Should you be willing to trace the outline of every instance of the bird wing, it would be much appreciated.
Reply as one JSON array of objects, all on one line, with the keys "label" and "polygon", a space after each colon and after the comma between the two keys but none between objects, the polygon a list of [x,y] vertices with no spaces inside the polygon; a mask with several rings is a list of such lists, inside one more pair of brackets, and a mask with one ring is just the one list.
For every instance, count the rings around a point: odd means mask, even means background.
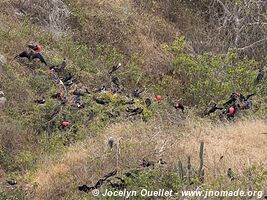
[{"label": "bird wing", "polygon": [[47,64],[44,58],[43,57],[40,53],[35,53],[37,54],[32,54],[31,58],[33,59],[37,58],[38,59],[43,63],[46,65],[47,65]]},{"label": "bird wing", "polygon": [[247,101],[250,97],[251,97],[257,94],[255,93],[251,94],[250,94],[246,96]]},{"label": "bird wing", "polygon": [[30,59],[30,53],[26,52],[28,51],[24,51],[22,52],[15,57],[15,58],[20,57],[21,58],[25,58],[23,57]]}]

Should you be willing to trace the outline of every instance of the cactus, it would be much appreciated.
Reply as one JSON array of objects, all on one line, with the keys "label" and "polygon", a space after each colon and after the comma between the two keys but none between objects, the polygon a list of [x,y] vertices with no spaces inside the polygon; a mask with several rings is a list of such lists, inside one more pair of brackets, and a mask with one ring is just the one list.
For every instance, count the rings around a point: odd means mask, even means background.
[{"label": "cactus", "polygon": [[[199,154],[200,162],[198,173],[198,178],[200,182],[203,182],[204,180],[204,168],[203,170],[204,162],[204,142],[201,142],[200,146],[200,150]],[[191,158],[189,155],[187,160],[186,175],[186,182],[188,185],[191,184],[191,179],[192,169],[191,162]],[[184,177],[183,171],[182,162],[180,159],[178,162],[178,173],[179,177],[183,182],[183,175]],[[195,176],[195,173],[194,174]]]},{"label": "cactus", "polygon": [[187,167],[187,172],[186,176],[187,184],[189,185],[191,182],[191,176],[190,178],[191,174],[191,167],[190,156],[188,156]]},{"label": "cactus", "polygon": [[198,174],[199,180],[203,181],[204,175],[204,171],[203,167],[204,163],[203,159],[204,149],[204,142],[201,142],[200,146],[200,150],[199,154],[200,162],[199,170]]},{"label": "cactus", "polygon": [[183,171],[182,162],[180,159],[178,162],[178,172],[180,180],[183,180]]}]

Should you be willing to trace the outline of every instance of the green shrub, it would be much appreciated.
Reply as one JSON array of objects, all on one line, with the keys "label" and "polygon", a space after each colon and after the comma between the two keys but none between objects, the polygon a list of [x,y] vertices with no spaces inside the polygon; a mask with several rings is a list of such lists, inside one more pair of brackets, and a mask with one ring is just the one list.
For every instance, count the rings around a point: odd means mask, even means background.
[{"label": "green shrub", "polygon": [[177,79],[179,79],[182,86],[182,96],[188,104],[195,105],[205,105],[212,101],[219,101],[228,97],[233,92],[240,92],[246,94],[251,93],[255,91],[255,87],[254,83],[256,72],[254,69],[257,64],[254,60],[245,59],[241,60],[238,58],[238,54],[230,50],[227,55],[221,54],[204,53],[203,55],[197,55],[191,52],[187,51],[187,45],[184,37],[178,37],[171,46],[164,44],[163,48],[169,52],[173,53],[175,57],[172,63],[174,73]]}]

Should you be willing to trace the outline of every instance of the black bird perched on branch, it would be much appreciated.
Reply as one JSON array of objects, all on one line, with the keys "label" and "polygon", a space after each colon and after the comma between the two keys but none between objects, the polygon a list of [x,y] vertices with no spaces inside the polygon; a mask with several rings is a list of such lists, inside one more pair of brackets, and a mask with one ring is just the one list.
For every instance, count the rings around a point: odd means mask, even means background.
[{"label": "black bird perched on branch", "polygon": [[63,72],[65,69],[67,65],[66,62],[66,60],[65,57],[62,63],[58,65],[54,65],[50,67],[50,70],[52,70],[52,69],[56,72]]},{"label": "black bird perched on branch", "polygon": [[108,73],[111,74],[116,71],[121,67],[121,63],[117,64],[119,65],[113,65],[111,71]]},{"label": "black bird perched on branch", "polygon": [[210,114],[215,112],[217,110],[223,110],[223,108],[221,107],[217,107],[217,104],[214,104],[209,110],[204,113],[204,115],[210,115]]},{"label": "black bird perched on branch", "polygon": [[94,96],[93,95],[93,100],[97,102],[96,103],[103,105],[105,105],[109,103],[109,101],[108,100],[100,99],[99,99]]},{"label": "black bird perched on branch", "polygon": [[34,102],[38,104],[45,104],[46,100],[45,97],[42,97],[42,99],[35,100]]}]

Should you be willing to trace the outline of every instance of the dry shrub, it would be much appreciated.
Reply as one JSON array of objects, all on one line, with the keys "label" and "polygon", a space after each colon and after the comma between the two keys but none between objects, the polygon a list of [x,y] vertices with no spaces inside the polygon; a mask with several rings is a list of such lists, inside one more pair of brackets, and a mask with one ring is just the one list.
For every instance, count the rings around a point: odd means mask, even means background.
[{"label": "dry shrub", "polygon": [[67,32],[70,28],[69,26],[70,14],[69,10],[66,4],[61,0],[19,0],[15,5],[27,16],[29,16],[34,23],[44,27],[49,31],[57,35],[63,34]]},{"label": "dry shrub", "polygon": [[174,39],[177,34],[177,29],[175,29],[174,25],[169,23],[162,17],[152,13],[148,13],[142,10],[136,9],[136,8],[132,1],[120,1],[86,0],[78,3],[78,7],[82,7],[85,20],[81,33],[78,37],[81,41],[95,48],[100,44],[105,45],[109,45],[116,48],[121,53],[125,56],[125,62],[130,61],[132,54],[138,54],[139,57],[144,60],[143,67],[148,71],[153,71],[154,73],[163,72],[168,68],[168,58],[164,53],[161,47],[162,43],[166,42],[169,43]]},{"label": "dry shrub", "polygon": [[27,131],[23,130],[22,125],[18,122],[15,120],[12,121],[7,119],[0,111],[1,116],[0,121],[1,121],[0,126],[0,150],[1,148],[0,155],[0,166],[4,168],[3,169],[7,170],[11,170],[11,171],[17,168],[16,163],[16,156],[17,156],[24,150],[29,150],[34,151],[34,136],[29,130]]},{"label": "dry shrub", "polygon": [[[43,167],[38,170],[33,179],[38,185],[33,195],[35,199],[52,199],[56,194],[62,199],[66,198],[70,193],[77,198],[80,194],[77,190],[77,185],[84,184],[92,185],[102,176],[117,167],[118,163],[119,174],[137,166],[143,158],[156,161],[162,158],[168,163],[167,168],[172,169],[177,168],[177,163],[180,158],[185,162],[188,155],[192,156],[192,162],[193,168],[198,168],[199,162],[198,157],[198,153],[200,141],[204,141],[205,145],[204,160],[206,180],[214,180],[220,175],[224,175],[229,167],[242,175],[243,170],[253,164],[257,164],[266,162],[266,154],[267,148],[264,144],[265,134],[261,134],[267,131],[267,125],[265,121],[257,120],[247,120],[229,124],[214,125],[210,122],[206,121],[187,120],[183,122],[167,120],[160,117],[148,123],[142,122],[131,122],[113,125],[97,138],[93,138],[73,146],[60,158],[51,159],[45,158]],[[114,149],[109,149],[107,142],[109,136],[113,138],[115,142]],[[119,150],[119,155],[117,152],[117,146]]]}]

